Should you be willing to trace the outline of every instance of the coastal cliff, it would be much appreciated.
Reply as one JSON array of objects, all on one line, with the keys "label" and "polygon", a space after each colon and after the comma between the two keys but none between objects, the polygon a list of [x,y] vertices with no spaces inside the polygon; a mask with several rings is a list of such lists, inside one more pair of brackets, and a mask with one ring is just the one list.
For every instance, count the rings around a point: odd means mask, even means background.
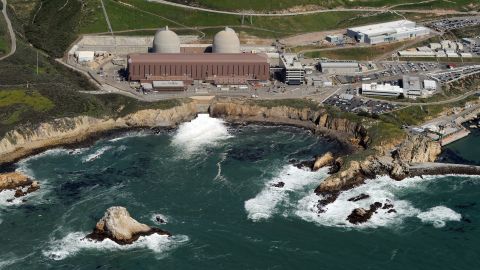
[{"label": "coastal cliff", "polygon": [[[315,190],[317,194],[333,193],[354,187],[361,184],[368,178],[373,178],[378,175],[388,175],[398,181],[410,176],[410,165],[414,163],[423,163],[434,162],[441,153],[441,146],[439,142],[435,142],[422,135],[409,135],[396,148],[390,149],[390,154],[382,155],[370,155],[360,161],[351,161],[339,172],[325,179]],[[382,152],[387,152],[385,148]]]},{"label": "coastal cliff", "polygon": [[195,102],[189,102],[167,109],[153,109],[141,110],[121,117],[115,118],[108,117],[102,118],[98,118],[87,116],[81,116],[69,118],[62,118],[41,124],[35,127],[27,127],[23,126],[9,132],[0,140],[0,164],[14,162],[21,158],[55,146],[72,144],[80,142],[98,134],[114,130],[134,128],[168,127],[172,127],[182,122],[188,121],[194,118],[197,113]]},{"label": "coastal cliff", "polygon": [[242,99],[225,98],[215,100],[210,107],[210,115],[213,117],[220,117],[230,122],[239,123],[262,123],[291,125],[306,128],[317,134],[323,134],[334,138],[350,146],[352,145],[366,147],[370,141],[366,130],[361,123],[344,118],[332,116],[324,107],[317,106],[313,103],[309,104],[305,101],[306,104],[297,107],[293,106],[278,104],[273,105],[270,103],[263,104],[248,100]]}]

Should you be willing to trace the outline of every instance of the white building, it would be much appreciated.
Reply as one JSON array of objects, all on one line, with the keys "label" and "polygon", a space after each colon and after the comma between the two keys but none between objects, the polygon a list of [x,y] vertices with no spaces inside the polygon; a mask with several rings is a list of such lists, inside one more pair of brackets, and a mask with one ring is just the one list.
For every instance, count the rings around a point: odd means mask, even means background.
[{"label": "white building", "polygon": [[437,87],[436,81],[432,80],[424,80],[424,89],[430,91],[434,91],[438,88]]},{"label": "white building", "polygon": [[74,54],[77,59],[78,62],[80,63],[85,62],[89,62],[94,60],[95,56],[95,52],[93,51],[76,51]]},{"label": "white building", "polygon": [[381,43],[399,41],[409,39],[413,39],[417,37],[428,35],[430,33],[430,29],[422,26],[417,26],[415,22],[407,20],[399,20],[390,22],[357,27],[347,29],[347,36],[355,39],[359,42],[371,44],[379,44]]},{"label": "white building", "polygon": [[421,97],[423,94],[420,78],[418,77],[409,76],[405,75],[402,79],[403,83],[403,88],[405,95],[409,98],[414,98]]},{"label": "white building", "polygon": [[369,84],[362,84],[362,95],[371,95],[382,96],[393,97],[397,97],[403,94],[404,94],[404,92],[402,88],[398,86],[389,84],[382,84],[373,83]]},{"label": "white building", "polygon": [[284,83],[291,85],[299,85],[304,83],[305,77],[305,68],[303,67],[296,54],[282,54],[280,57],[281,62],[281,66],[284,70],[283,71]]}]

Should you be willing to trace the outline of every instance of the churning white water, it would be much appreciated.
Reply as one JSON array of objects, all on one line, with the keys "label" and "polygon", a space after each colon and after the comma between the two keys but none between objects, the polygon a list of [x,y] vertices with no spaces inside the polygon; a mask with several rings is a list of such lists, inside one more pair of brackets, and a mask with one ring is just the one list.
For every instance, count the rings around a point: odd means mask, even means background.
[{"label": "churning white water", "polygon": [[197,118],[189,122],[181,124],[172,140],[173,145],[182,149],[186,153],[190,154],[202,149],[206,146],[215,146],[221,141],[231,137],[227,127],[223,120],[210,117],[208,114],[199,114]]}]

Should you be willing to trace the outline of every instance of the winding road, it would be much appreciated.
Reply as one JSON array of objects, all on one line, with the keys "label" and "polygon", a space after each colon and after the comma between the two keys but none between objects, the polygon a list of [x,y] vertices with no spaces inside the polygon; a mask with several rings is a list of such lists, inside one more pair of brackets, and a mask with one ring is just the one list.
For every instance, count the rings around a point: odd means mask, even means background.
[{"label": "winding road", "polygon": [[[388,11],[397,12],[420,13],[428,14],[436,12],[434,10],[408,9],[392,9],[392,7],[382,8],[345,8],[325,9],[321,9],[306,11],[295,12],[273,13],[259,13],[248,11],[241,12],[229,11],[218,10],[206,8],[191,6],[172,2],[163,0],[148,0],[148,1],[188,9],[207,12],[220,14],[241,16],[243,15],[259,17],[275,17],[290,16],[305,15],[321,13],[334,12],[384,12]],[[439,10],[438,12],[445,15],[456,14],[480,14],[480,12],[476,11],[467,12],[452,10]],[[422,2],[428,2],[427,0]]]},{"label": "winding road", "polygon": [[16,52],[16,37],[9,18],[7,12],[7,0],[1,0],[3,8],[2,7],[2,12],[5,19],[10,36],[11,45],[10,47],[11,49],[9,53],[5,55],[0,57],[0,61],[5,59],[12,55]]}]

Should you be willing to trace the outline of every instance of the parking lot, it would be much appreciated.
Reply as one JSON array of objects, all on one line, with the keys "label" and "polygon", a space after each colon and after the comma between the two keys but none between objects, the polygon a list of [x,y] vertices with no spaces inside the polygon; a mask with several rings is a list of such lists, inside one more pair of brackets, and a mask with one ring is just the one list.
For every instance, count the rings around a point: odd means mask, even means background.
[{"label": "parking lot", "polygon": [[467,27],[471,26],[480,25],[480,16],[475,16],[477,17],[457,18],[451,18],[439,20],[432,22],[428,23],[427,26],[432,28],[436,30],[436,31],[443,32],[456,29]]},{"label": "parking lot", "polygon": [[[387,102],[381,101],[364,99],[360,97],[350,94],[340,94],[332,96],[323,103],[325,104],[334,106],[345,112],[360,113],[362,112],[377,115],[386,113],[396,109],[400,107],[400,105],[392,104]],[[352,93],[352,91],[347,91],[347,93]]]},{"label": "parking lot", "polygon": [[472,65],[474,66],[469,66],[454,68],[447,71],[437,72],[427,74],[428,76],[441,83],[442,84],[450,83],[451,82],[456,81],[465,77],[480,73],[480,65]]}]

